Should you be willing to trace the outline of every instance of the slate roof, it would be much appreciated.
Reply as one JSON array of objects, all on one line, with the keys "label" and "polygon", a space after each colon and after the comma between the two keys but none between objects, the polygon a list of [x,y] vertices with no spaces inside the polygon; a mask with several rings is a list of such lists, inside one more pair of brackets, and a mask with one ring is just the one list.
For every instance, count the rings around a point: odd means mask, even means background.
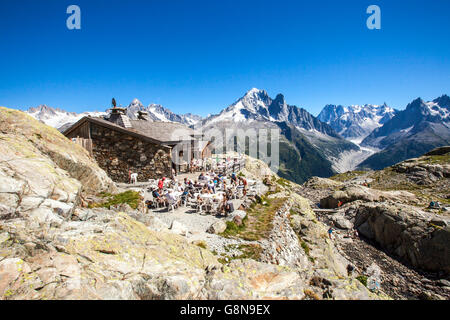
[{"label": "slate roof", "polygon": [[193,140],[192,135],[194,134],[194,130],[191,129],[184,125],[179,123],[165,122],[153,122],[142,120],[130,120],[132,128],[141,133],[147,136],[165,143],[184,141],[189,141]]},{"label": "slate roof", "polygon": [[189,141],[193,140],[192,136],[194,131],[186,126],[178,123],[164,122],[154,122],[143,120],[129,120],[131,127],[127,128],[124,127],[99,117],[90,117],[88,116],[81,119],[62,133],[66,135],[87,121],[89,121],[108,128],[129,134],[136,137],[162,145],[167,145],[179,143],[181,141]]}]

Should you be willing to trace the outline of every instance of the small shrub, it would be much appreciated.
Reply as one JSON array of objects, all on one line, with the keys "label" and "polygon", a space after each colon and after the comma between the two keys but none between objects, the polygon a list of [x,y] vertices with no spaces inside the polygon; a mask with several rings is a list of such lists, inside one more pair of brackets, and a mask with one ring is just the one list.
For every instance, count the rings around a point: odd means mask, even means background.
[{"label": "small shrub", "polygon": [[361,275],[355,278],[363,284],[363,285],[367,287],[367,281],[368,277],[363,275]]},{"label": "small shrub", "polygon": [[309,256],[310,252],[310,248],[309,247],[305,241],[302,241],[301,244],[301,246],[304,250],[307,256]]},{"label": "small shrub", "polygon": [[130,190],[125,192],[113,195],[108,193],[103,193],[99,195],[100,197],[107,198],[107,200],[103,202],[99,203],[90,204],[89,206],[90,208],[101,207],[108,208],[108,209],[112,206],[125,203],[129,205],[133,209],[137,209],[138,206],[141,199],[140,193]]},{"label": "small shrub", "polygon": [[232,249],[237,249],[239,250],[243,253],[237,256],[233,256],[223,255],[220,259],[219,257],[218,261],[223,264],[227,264],[233,260],[242,259],[252,259],[259,262],[261,254],[263,250],[261,246],[258,244],[241,244],[243,245],[235,246],[237,245],[232,245],[225,247],[225,251],[228,252]]},{"label": "small shrub", "polygon": [[245,223],[247,219],[247,215],[242,221],[242,225],[241,226],[237,226],[233,221],[227,221],[226,223],[227,227],[225,231],[220,235],[225,236],[233,236],[237,234],[245,228]]},{"label": "small shrub", "polygon": [[200,241],[196,243],[197,246],[204,249],[207,249],[207,245],[204,241]]},{"label": "small shrub", "polygon": [[258,261],[260,258],[261,254],[263,250],[261,246],[258,244],[250,244],[246,245],[240,245],[239,248],[243,253],[241,256],[237,257],[237,259],[252,259]]},{"label": "small shrub", "polygon": [[284,187],[289,187],[290,185],[290,184],[287,180],[283,178],[279,178],[277,181],[278,184]]}]

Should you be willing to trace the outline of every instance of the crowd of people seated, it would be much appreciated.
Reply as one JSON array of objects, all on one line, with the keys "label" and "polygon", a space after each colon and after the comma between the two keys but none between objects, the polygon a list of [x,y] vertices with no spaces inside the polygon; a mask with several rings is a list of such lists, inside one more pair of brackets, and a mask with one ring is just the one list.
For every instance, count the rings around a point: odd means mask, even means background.
[{"label": "crowd of people seated", "polygon": [[151,193],[151,199],[146,200],[147,209],[167,207],[169,210],[182,205],[186,206],[189,204],[199,209],[205,208],[206,211],[214,211],[219,214],[226,215],[234,210],[233,204],[231,199],[247,195],[248,183],[244,177],[236,175],[234,172],[228,177],[213,171],[206,171],[200,173],[197,179],[193,180],[186,178],[182,181],[173,180],[164,177],[158,180],[156,184],[150,187],[148,191]]}]

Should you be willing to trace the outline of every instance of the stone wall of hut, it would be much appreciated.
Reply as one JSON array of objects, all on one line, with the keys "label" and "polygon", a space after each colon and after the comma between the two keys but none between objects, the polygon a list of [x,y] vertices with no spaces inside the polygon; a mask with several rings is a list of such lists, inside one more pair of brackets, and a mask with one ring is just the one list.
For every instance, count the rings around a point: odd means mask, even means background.
[{"label": "stone wall of hut", "polygon": [[134,173],[138,173],[138,182],[148,181],[148,179],[158,179],[163,176],[170,177],[172,174],[172,162],[169,148],[145,141],[124,133],[119,132],[91,123],[92,152],[99,166],[106,171],[113,181],[118,182],[128,182],[129,178],[129,169]]}]

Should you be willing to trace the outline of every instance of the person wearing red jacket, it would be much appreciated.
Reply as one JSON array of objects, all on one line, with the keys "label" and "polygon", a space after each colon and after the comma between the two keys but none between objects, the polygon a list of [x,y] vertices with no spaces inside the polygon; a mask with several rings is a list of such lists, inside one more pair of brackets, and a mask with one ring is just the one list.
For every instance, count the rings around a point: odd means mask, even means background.
[{"label": "person wearing red jacket", "polygon": [[160,194],[162,194],[164,183],[165,177],[164,177],[158,181],[158,187]]}]

